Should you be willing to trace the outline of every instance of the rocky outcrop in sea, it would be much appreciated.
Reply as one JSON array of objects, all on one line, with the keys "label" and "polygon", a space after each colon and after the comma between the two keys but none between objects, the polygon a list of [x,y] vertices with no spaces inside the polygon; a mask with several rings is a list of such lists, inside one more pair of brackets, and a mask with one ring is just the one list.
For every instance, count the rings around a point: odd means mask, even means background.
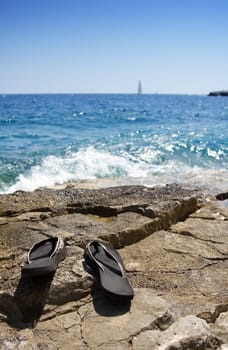
[{"label": "rocky outcrop in sea", "polygon": [[208,94],[208,96],[228,96],[228,91],[220,90],[222,91],[213,91]]},{"label": "rocky outcrop in sea", "polygon": [[[126,186],[101,189],[87,189],[69,188],[52,190],[48,189],[40,189],[31,193],[21,192],[0,196],[0,277],[1,281],[0,304],[0,346],[1,350],[18,349],[30,349],[51,350],[58,349],[141,350],[228,349],[228,209],[219,199],[227,199],[227,194],[215,197],[198,189],[187,189],[174,184],[163,187],[148,188],[141,186]],[[90,275],[83,269],[83,254],[86,244],[93,239],[108,241],[117,249],[123,258],[129,280],[134,289],[135,295],[131,302],[120,302],[109,299],[102,289],[97,286]],[[41,277],[26,277],[21,274],[21,267],[25,262],[29,249],[36,241],[57,235],[63,239],[67,248],[67,256],[59,265],[55,273]]]}]

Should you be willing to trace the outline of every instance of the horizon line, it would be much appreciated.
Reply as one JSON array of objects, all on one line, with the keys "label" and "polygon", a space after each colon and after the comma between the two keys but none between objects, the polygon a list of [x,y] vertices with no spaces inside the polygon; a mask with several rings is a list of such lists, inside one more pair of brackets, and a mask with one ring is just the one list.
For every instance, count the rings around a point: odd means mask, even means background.
[{"label": "horizon line", "polygon": [[[139,95],[137,92],[0,92],[1,97],[2,96],[7,95]],[[187,92],[189,93],[171,92],[144,92],[140,94],[141,95],[197,95],[201,96],[204,95],[208,95],[210,91],[207,93],[195,93]]]}]

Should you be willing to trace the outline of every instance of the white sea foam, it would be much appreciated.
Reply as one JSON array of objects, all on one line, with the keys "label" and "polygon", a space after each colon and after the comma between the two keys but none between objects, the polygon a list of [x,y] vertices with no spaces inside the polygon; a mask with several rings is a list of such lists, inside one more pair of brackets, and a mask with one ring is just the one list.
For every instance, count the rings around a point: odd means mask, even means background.
[{"label": "white sea foam", "polygon": [[218,160],[221,158],[219,157],[225,153],[221,150],[217,151],[211,150],[208,146],[207,151],[208,156],[212,157]]},{"label": "white sea foam", "polygon": [[72,181],[100,179],[100,184],[104,178],[104,183],[108,184],[107,179],[112,179],[113,186],[113,179],[116,179],[116,184],[142,184],[150,186],[157,185],[162,185],[173,182],[224,189],[228,182],[228,169],[212,168],[208,169],[197,166],[191,166],[176,160],[171,160],[161,163],[156,160],[160,156],[160,152],[149,148],[137,157],[130,157],[126,152],[119,155],[113,155],[106,151],[99,151],[90,145],[89,147],[82,149],[75,153],[70,153],[65,157],[47,156],[41,164],[31,168],[29,172],[19,175],[15,184],[8,188],[7,193],[11,193],[18,190],[31,191],[41,187],[51,187],[57,184],[63,184]]},{"label": "white sea foam", "polygon": [[117,176],[122,176],[139,177],[144,176],[145,172],[137,163],[133,168],[132,161],[128,160],[121,156],[116,156],[104,151],[96,151],[91,145],[88,148],[79,150],[77,153],[73,153],[64,158],[53,156],[49,156],[42,161],[41,165],[33,166],[28,173],[19,175],[15,184],[10,187],[7,192],[10,193],[18,190],[31,191],[35,190],[36,188],[53,186],[55,184],[62,184],[69,181],[85,179],[93,179]]}]

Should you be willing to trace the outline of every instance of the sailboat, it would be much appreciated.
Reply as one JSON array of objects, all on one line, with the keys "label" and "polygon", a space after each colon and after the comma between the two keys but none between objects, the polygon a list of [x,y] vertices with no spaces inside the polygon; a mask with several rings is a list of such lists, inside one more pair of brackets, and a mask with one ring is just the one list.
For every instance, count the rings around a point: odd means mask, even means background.
[{"label": "sailboat", "polygon": [[140,81],[139,79],[138,84],[137,94],[142,94],[142,88],[141,79]]}]

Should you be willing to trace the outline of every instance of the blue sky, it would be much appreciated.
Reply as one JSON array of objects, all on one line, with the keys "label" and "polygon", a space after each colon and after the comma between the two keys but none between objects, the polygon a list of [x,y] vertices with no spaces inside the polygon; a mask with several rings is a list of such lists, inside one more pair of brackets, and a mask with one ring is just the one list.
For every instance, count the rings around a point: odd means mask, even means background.
[{"label": "blue sky", "polygon": [[143,93],[180,93],[205,94],[212,90],[228,89],[228,0],[82,0],[0,0],[0,93],[46,93],[50,92],[109,93],[136,93],[138,79],[142,81]]}]

